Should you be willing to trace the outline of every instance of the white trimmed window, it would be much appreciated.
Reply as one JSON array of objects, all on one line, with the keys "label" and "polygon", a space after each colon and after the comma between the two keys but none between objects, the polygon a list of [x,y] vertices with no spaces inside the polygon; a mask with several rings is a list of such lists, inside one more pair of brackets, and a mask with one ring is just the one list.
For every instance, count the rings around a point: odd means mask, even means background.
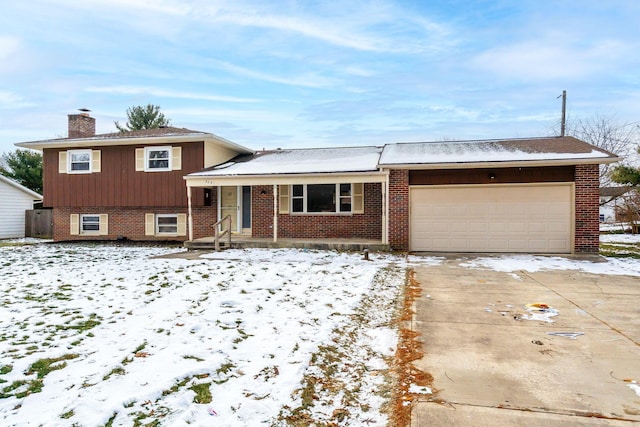
[{"label": "white trimmed window", "polygon": [[186,214],[157,214],[149,213],[145,215],[145,234],[151,236],[153,235],[158,236],[182,236],[186,235]]},{"label": "white trimmed window", "polygon": [[182,162],[181,155],[181,147],[177,146],[149,146],[151,147],[140,148],[136,149],[135,156],[136,154],[136,171],[155,172],[161,172],[181,169]]},{"label": "white trimmed window", "polygon": [[80,215],[80,234],[95,234],[99,233],[100,227],[100,215]]},{"label": "white trimmed window", "polygon": [[145,171],[167,171],[171,170],[171,147],[145,147]]},{"label": "white trimmed window", "polygon": [[362,209],[362,184],[340,183],[342,184],[307,184],[291,185],[291,191],[286,194],[291,194],[290,202],[291,213],[361,213]]},{"label": "white trimmed window", "polygon": [[70,235],[90,235],[101,236],[108,235],[108,214],[70,214]]},{"label": "white trimmed window", "polygon": [[100,150],[83,149],[85,150],[71,150],[59,152],[59,173],[76,174],[82,174],[100,172],[101,170],[101,154]]}]

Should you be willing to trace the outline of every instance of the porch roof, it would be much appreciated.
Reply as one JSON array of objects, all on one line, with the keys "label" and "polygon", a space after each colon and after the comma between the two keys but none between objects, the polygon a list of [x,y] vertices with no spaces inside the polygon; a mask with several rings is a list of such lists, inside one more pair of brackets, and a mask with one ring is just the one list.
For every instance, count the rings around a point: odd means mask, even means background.
[{"label": "porch roof", "polygon": [[378,171],[377,165],[383,147],[365,146],[363,147],[343,147],[263,151],[248,155],[241,155],[223,164],[202,170],[188,175],[188,177],[220,177],[295,174],[347,173],[360,172],[373,172]]}]

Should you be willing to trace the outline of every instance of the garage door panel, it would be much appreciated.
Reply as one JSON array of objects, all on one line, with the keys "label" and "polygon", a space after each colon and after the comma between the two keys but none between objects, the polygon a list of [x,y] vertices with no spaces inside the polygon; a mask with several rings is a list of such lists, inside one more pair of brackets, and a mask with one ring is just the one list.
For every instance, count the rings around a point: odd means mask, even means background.
[{"label": "garage door panel", "polygon": [[571,251],[572,186],[568,184],[554,185],[524,185],[420,187],[410,189],[410,249],[417,251],[480,252],[514,252],[567,253]]}]

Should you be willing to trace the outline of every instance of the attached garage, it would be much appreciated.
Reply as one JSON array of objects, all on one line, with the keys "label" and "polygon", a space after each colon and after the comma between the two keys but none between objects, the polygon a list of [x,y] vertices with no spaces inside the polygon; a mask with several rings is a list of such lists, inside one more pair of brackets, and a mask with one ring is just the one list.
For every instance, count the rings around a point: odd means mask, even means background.
[{"label": "attached garage", "polygon": [[539,183],[533,184],[455,185],[411,186],[409,190],[409,243],[411,251],[474,252],[572,253],[574,213],[574,183]]}]

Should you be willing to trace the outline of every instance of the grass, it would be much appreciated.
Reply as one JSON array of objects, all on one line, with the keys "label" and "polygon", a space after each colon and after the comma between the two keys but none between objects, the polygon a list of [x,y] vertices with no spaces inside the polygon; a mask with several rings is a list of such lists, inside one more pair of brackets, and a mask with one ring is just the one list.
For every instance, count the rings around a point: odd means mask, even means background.
[{"label": "grass", "polygon": [[195,396],[193,400],[194,403],[203,404],[211,403],[212,399],[212,395],[210,389],[211,383],[199,383],[201,384],[196,384],[190,387],[189,389],[195,392]]},{"label": "grass", "polygon": [[48,374],[53,371],[62,369],[67,366],[66,360],[71,360],[79,357],[79,354],[69,354],[54,358],[48,358],[40,359],[32,364],[29,368],[26,373],[28,375],[36,374],[38,379],[44,378]]},{"label": "grass", "polygon": [[610,242],[606,243],[600,243],[600,255],[609,257],[628,258],[640,259],[640,244],[628,243],[623,243]]}]

